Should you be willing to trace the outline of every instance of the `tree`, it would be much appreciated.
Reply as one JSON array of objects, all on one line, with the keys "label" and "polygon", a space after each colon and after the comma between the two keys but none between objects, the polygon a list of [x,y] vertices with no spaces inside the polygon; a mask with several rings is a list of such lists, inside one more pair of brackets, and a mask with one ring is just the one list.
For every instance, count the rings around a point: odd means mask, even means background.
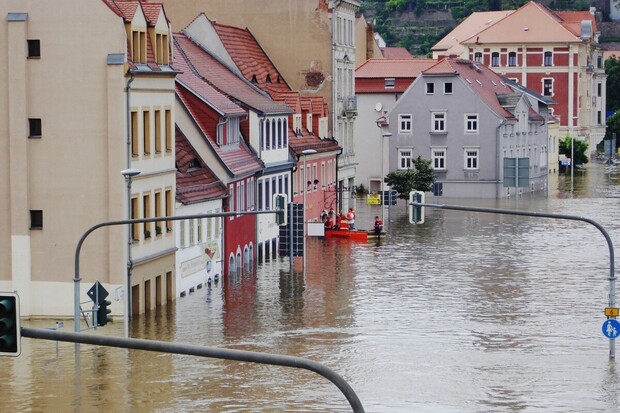
[{"label": "tree", "polygon": [[396,190],[400,199],[409,199],[409,193],[412,191],[431,191],[433,187],[434,177],[434,172],[431,166],[431,161],[423,159],[420,155],[413,162],[415,169],[409,169],[402,171],[390,172],[386,177],[386,183],[394,190]]},{"label": "tree", "polygon": [[605,71],[607,75],[606,90],[606,110],[609,112],[617,112],[620,108],[620,59],[618,59],[614,56],[604,61]]},{"label": "tree", "polygon": [[[574,156],[574,164],[571,159],[571,164],[577,165],[582,164],[588,163],[589,159],[586,153],[588,148],[588,143],[584,140],[579,140],[575,139],[573,148]],[[573,139],[571,136],[567,136],[559,141],[559,154],[564,154],[567,158],[571,158],[571,143]]]}]

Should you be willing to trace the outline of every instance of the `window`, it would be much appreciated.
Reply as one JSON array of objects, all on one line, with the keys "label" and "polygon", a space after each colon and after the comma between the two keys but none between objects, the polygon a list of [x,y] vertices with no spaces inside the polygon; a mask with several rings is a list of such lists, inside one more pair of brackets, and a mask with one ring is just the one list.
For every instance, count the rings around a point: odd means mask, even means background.
[{"label": "window", "polygon": [[162,136],[161,135],[161,111],[159,110],[155,110],[154,113],[154,119],[155,125],[154,123],[155,139],[155,153],[160,155],[162,146],[161,141]]},{"label": "window", "polygon": [[517,57],[516,52],[509,52],[508,57],[508,66],[517,66]]},{"label": "window", "polygon": [[435,89],[434,87],[434,83],[432,82],[427,82],[426,85],[426,94],[434,94]]},{"label": "window", "polygon": [[497,52],[493,52],[491,56],[491,66],[496,67],[500,66],[499,55],[499,53]]},{"label": "window", "polygon": [[406,149],[402,150],[399,150],[398,152],[399,162],[398,160],[399,169],[411,169],[412,167],[412,150],[410,149]]},{"label": "window", "polygon": [[553,96],[553,79],[549,78],[545,78],[547,79],[543,79],[543,95],[546,96]]},{"label": "window", "polygon": [[33,137],[40,138],[42,135],[42,123],[40,118],[30,118],[29,121],[29,137]]},{"label": "window", "polygon": [[195,220],[193,219],[189,219],[189,246],[195,245]]},{"label": "window", "polygon": [[452,82],[445,82],[444,85],[444,94],[452,94],[453,92],[453,86]]},{"label": "window", "polygon": [[[131,204],[131,218],[134,219],[139,219],[139,202],[138,197],[132,197]],[[135,241],[139,240],[140,237],[139,232],[140,225],[139,223],[135,223],[133,224],[132,225],[132,240]]]},{"label": "window", "polygon": [[179,235],[180,237],[180,247],[183,248],[186,246],[185,233],[185,221],[180,221]]},{"label": "window", "polygon": [[544,53],[544,66],[552,66],[553,64],[553,55],[551,51],[547,51],[545,52]]},{"label": "window", "polygon": [[411,133],[412,131],[412,115],[410,114],[400,114],[399,117],[399,133]]},{"label": "window", "polygon": [[466,149],[465,152],[465,169],[468,170],[478,170],[478,159],[479,153],[478,149]]},{"label": "window", "polygon": [[[154,200],[155,204],[155,216],[157,217],[161,217],[162,215],[162,211],[161,192],[157,191],[159,192],[155,192],[155,196]],[[157,221],[155,224],[155,235],[161,235],[162,231],[162,225],[161,221]]]},{"label": "window", "polygon": [[478,133],[478,114],[465,114],[465,133]]},{"label": "window", "polygon": [[438,170],[445,170],[446,166],[445,167],[446,157],[446,151],[445,147],[440,149],[432,149],[432,161],[433,169]]},{"label": "window", "polygon": [[198,218],[197,221],[197,243],[199,243],[199,244],[203,242],[203,222],[202,218]]},{"label": "window", "polygon": [[42,210],[30,210],[30,229],[42,229],[43,227],[43,214]]},{"label": "window", "polygon": [[597,124],[600,125],[602,124],[602,113],[599,109],[599,111],[597,111]]},{"label": "window", "polygon": [[165,110],[165,149],[167,153],[172,152],[172,138],[173,134],[172,129],[172,121],[171,110]]},{"label": "window", "polygon": [[132,138],[131,145],[132,157],[138,157],[139,153],[139,146],[138,141],[139,137],[138,126],[138,113],[132,110],[131,115],[131,132]]},{"label": "window", "polygon": [[167,34],[156,34],[156,63],[162,65],[167,65],[168,63],[169,51],[169,47],[168,38]]},{"label": "window", "polygon": [[600,55],[598,55],[597,58],[597,68],[601,69],[603,66],[603,57]]},{"label": "window", "polygon": [[[165,215],[168,216],[172,216],[173,212],[173,206],[172,201],[173,203],[172,191],[168,189],[168,190],[165,191]],[[172,222],[174,221],[166,221],[166,229],[168,232],[172,231]]]},{"label": "window", "polygon": [[132,31],[132,61],[135,63],[146,63],[146,33],[143,31]]},{"label": "window", "polygon": [[28,52],[28,53],[27,57],[32,59],[33,58],[37,59],[40,58],[40,40],[36,39],[30,39],[32,40],[27,40]]},{"label": "window", "polygon": [[387,89],[394,88],[395,86],[395,79],[393,78],[385,78],[385,88]]},{"label": "window", "polygon": [[432,115],[432,119],[431,132],[440,133],[446,132],[446,113],[444,112],[433,112]]},{"label": "window", "polygon": [[602,85],[601,83],[597,83],[597,96],[600,97],[602,96]]},{"label": "window", "polygon": [[[143,197],[143,217],[146,218],[151,218],[151,201],[150,194],[145,194]],[[151,237],[152,229],[152,223],[150,222],[145,222],[144,225],[144,235],[145,239]]]},{"label": "window", "polygon": [[143,147],[144,155],[150,155],[151,151],[151,144],[150,121],[150,111],[143,111]]},{"label": "window", "polygon": [[482,60],[482,54],[481,52],[477,52],[474,54],[474,58],[475,62],[480,62],[481,64]]}]

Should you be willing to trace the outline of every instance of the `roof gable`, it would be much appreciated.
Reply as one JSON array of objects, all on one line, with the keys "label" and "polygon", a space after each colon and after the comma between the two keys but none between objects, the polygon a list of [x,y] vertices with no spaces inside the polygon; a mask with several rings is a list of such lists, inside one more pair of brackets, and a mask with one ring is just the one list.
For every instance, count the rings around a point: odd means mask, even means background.
[{"label": "roof gable", "polygon": [[355,70],[355,75],[356,79],[367,78],[414,78],[419,76],[422,71],[434,65],[437,61],[433,59],[421,58],[399,59],[375,59],[374,58],[366,61]]},{"label": "roof gable", "polygon": [[572,32],[568,30],[560,16],[543,6],[535,2],[531,1],[526,4],[501,20],[466,40],[461,43],[466,44],[490,44],[513,43],[554,43],[581,42],[580,38]]}]

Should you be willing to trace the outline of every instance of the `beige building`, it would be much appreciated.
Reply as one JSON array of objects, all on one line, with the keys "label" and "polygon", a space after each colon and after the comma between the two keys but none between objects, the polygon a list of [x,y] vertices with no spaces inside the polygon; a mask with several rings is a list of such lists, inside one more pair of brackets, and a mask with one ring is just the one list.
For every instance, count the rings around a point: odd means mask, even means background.
[{"label": "beige building", "polygon": [[299,91],[303,95],[320,95],[329,103],[331,134],[343,149],[338,159],[339,206],[345,211],[351,201],[347,190],[355,186],[355,154],[354,121],[357,114],[357,106],[355,96],[354,69],[374,54],[381,55],[371,38],[373,34],[363,17],[358,16],[360,2],[356,0],[206,0],[185,1],[163,0],[167,15],[176,27],[180,29],[189,25],[200,13],[204,13],[209,19],[218,23],[249,29],[292,89]]},{"label": "beige building", "polygon": [[[21,296],[21,315],[60,317],[74,314],[75,254],[79,239],[91,227],[100,223],[128,219],[128,187],[121,171],[130,168],[141,170],[141,174],[133,179],[131,197],[134,218],[173,214],[175,189],[174,106],[174,80],[169,43],[172,31],[160,4],[116,3],[111,0],[81,0],[78,7],[72,0],[5,0],[0,3],[0,89],[0,190],[4,195],[0,199],[0,290],[16,290]],[[132,263],[131,292],[133,312],[142,312],[174,298],[175,240],[165,223],[133,225],[130,240],[126,225],[96,229],[84,240],[79,257],[79,298],[86,310],[93,306],[85,293],[98,279],[110,293],[113,314],[121,316],[125,312],[126,282],[129,257]]]}]

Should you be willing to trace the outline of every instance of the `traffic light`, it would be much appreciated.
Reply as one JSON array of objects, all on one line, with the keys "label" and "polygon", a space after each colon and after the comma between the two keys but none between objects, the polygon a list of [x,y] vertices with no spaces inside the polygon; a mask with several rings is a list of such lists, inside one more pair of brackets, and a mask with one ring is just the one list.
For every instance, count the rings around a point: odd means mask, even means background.
[{"label": "traffic light", "polygon": [[424,192],[418,191],[413,191],[409,193],[409,206],[408,204],[409,219],[410,223],[415,224],[424,224],[424,207],[411,205],[413,203],[424,203],[425,197]]},{"label": "traffic light", "polygon": [[112,318],[107,315],[111,313],[111,309],[107,308],[112,304],[109,300],[102,300],[99,304],[99,308],[97,312],[97,325],[100,326],[105,326],[108,322],[112,322]]},{"label": "traffic light", "polygon": [[19,296],[15,293],[10,293],[0,292],[0,355],[9,356],[19,356],[21,349],[20,345],[21,337],[20,325],[19,306]]},{"label": "traffic light", "polygon": [[287,195],[285,194],[273,194],[273,204],[276,211],[276,224],[282,226],[287,225],[287,214],[288,210]]}]

